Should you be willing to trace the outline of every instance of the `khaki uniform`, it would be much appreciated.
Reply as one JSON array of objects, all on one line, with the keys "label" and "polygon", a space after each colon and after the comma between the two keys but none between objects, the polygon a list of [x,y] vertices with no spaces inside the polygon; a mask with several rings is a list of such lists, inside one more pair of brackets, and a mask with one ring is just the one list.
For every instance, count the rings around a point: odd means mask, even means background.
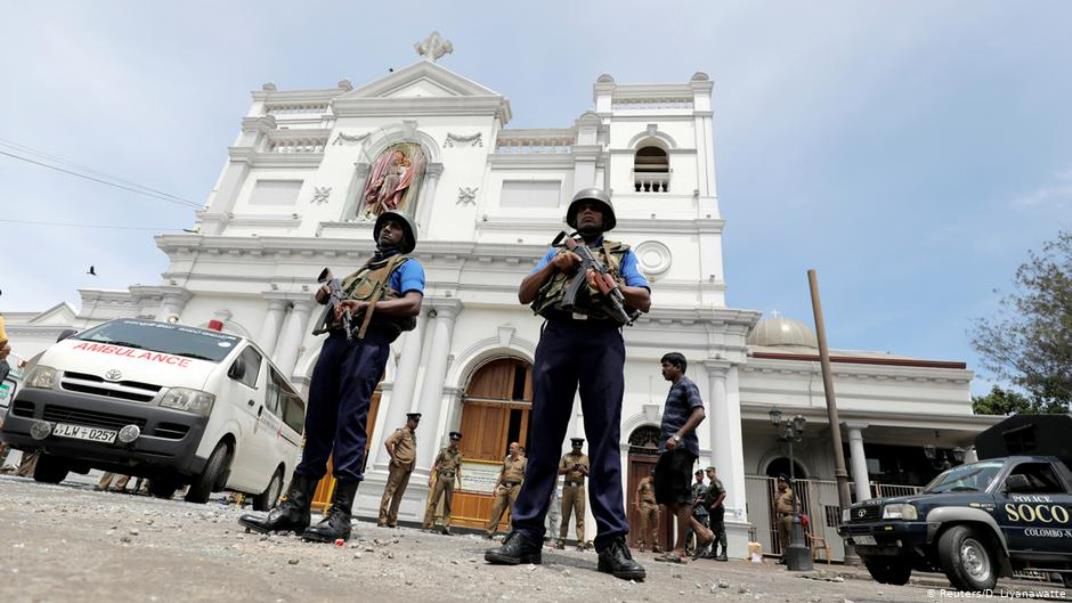
[{"label": "khaki uniform", "polygon": [[650,476],[642,479],[637,488],[637,496],[640,515],[640,550],[644,550],[646,544],[650,546],[653,551],[659,551],[657,532],[659,524],[659,508],[655,497],[653,480]]},{"label": "khaki uniform", "polygon": [[111,489],[113,480],[115,483],[114,490],[119,491],[124,491],[131,477],[110,472],[105,472],[99,481],[97,487],[98,490],[106,490]]},{"label": "khaki uniform", "polygon": [[791,488],[787,488],[778,494],[775,500],[775,509],[777,517],[777,528],[781,551],[784,553],[790,542],[790,533],[792,525],[792,519],[794,495]]},{"label": "khaki uniform", "polygon": [[485,530],[489,536],[493,536],[496,532],[501,518],[508,505],[511,509],[519,495],[527,464],[527,459],[519,455],[516,460],[509,456],[504,461],[501,474],[494,492],[495,498],[490,517]]},{"label": "khaki uniform", "polygon": [[[576,515],[576,537],[578,545],[583,546],[585,541],[584,532],[584,524],[586,504],[585,473],[590,467],[589,457],[582,453],[575,453],[571,451],[563,456],[560,462],[559,470],[566,470],[561,505],[561,521],[559,535],[559,541],[565,541],[568,530],[571,511]],[[585,472],[571,469],[575,464],[584,467]]]},{"label": "khaki uniform", "polygon": [[436,459],[433,468],[436,479],[427,503],[423,524],[424,529],[431,528],[435,522],[436,509],[442,498],[443,508],[442,522],[444,526],[450,526],[453,493],[456,478],[460,477],[459,473],[463,460],[460,450],[448,447],[441,450]]},{"label": "khaki uniform", "polygon": [[410,430],[408,426],[403,426],[390,435],[385,443],[394,442],[394,453],[390,463],[388,480],[379,507],[378,525],[396,527],[398,509],[408,484],[409,479],[414,467],[416,458],[416,441],[414,432]]}]

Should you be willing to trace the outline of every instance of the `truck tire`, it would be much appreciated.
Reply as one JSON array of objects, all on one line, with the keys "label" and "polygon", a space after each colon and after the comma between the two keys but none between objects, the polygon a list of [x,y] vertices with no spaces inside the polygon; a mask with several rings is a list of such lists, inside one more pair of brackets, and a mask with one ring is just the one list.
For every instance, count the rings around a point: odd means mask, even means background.
[{"label": "truck tire", "polygon": [[220,442],[213,451],[201,474],[195,477],[185,496],[185,501],[199,504],[207,502],[221,476],[227,471],[230,460],[230,453],[227,446],[224,442]]},{"label": "truck tire", "polygon": [[989,545],[989,539],[977,530],[965,525],[958,525],[950,528],[939,538],[937,550],[939,563],[950,582],[957,590],[972,591],[986,591],[996,586],[998,570],[995,557]]},{"label": "truck tire", "polygon": [[268,511],[275,507],[282,493],[283,485],[283,471],[280,467],[274,473],[269,484],[264,492],[253,497],[253,508],[257,511]]},{"label": "truck tire", "polygon": [[864,563],[870,574],[875,581],[883,584],[900,585],[904,585],[908,583],[912,572],[912,565],[905,559],[898,557],[872,557],[864,559]]},{"label": "truck tire", "polygon": [[69,467],[66,461],[58,457],[47,454],[41,453],[38,458],[33,473],[33,477],[35,481],[43,483],[58,484],[62,482],[67,476],[69,471]]}]

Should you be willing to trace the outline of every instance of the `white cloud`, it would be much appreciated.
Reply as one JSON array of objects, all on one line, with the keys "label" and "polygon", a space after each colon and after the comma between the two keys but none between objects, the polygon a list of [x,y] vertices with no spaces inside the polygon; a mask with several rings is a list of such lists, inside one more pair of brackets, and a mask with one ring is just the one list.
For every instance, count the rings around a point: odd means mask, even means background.
[{"label": "white cloud", "polygon": [[1052,181],[1045,184],[1028,193],[1015,198],[1012,203],[1013,207],[1026,208],[1042,207],[1063,208],[1072,204],[1072,167],[1055,174]]}]

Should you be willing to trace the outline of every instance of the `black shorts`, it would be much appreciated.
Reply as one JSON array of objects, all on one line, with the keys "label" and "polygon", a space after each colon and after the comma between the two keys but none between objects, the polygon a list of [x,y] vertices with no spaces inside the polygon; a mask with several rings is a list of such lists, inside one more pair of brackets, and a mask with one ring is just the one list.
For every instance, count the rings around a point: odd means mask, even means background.
[{"label": "black shorts", "polygon": [[656,464],[654,479],[654,487],[656,500],[659,504],[668,505],[691,503],[692,499],[691,481],[692,477],[692,469],[697,457],[684,447],[680,447],[673,450],[662,453]]}]

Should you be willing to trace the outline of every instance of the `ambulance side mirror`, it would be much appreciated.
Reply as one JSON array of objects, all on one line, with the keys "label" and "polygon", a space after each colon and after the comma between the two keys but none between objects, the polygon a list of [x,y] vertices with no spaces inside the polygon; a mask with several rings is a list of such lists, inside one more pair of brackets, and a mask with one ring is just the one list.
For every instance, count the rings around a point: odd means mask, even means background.
[{"label": "ambulance side mirror", "polygon": [[228,377],[235,380],[240,381],[246,376],[246,363],[242,357],[237,357],[228,372]]},{"label": "ambulance side mirror", "polygon": [[62,341],[78,333],[77,329],[64,329],[58,336],[56,340],[57,343]]},{"label": "ambulance side mirror", "polygon": [[1033,489],[1030,481],[1024,474],[1015,474],[1007,476],[1005,483],[1005,490],[1009,493],[1028,493],[1034,490]]}]

